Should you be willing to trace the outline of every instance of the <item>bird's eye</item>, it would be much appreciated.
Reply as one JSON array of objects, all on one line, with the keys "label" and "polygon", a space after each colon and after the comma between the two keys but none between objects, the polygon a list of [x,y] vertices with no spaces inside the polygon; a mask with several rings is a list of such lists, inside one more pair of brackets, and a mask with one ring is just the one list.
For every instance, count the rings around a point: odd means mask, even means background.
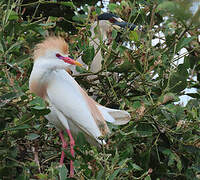
[{"label": "bird's eye", "polygon": [[56,55],[57,58],[60,58],[61,56],[58,52]]},{"label": "bird's eye", "polygon": [[115,18],[111,18],[110,17],[109,22],[114,23],[117,21]]}]

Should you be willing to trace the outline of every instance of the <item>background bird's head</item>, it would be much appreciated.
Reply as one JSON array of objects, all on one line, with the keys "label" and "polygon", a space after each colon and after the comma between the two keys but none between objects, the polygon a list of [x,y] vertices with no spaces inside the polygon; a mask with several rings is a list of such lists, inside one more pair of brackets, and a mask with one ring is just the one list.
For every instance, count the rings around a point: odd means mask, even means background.
[{"label": "background bird's head", "polygon": [[51,60],[57,62],[64,62],[72,65],[76,65],[81,66],[81,64],[74,60],[69,57],[68,45],[64,39],[60,37],[59,37],[52,36],[48,37],[43,41],[35,46],[34,53],[33,52],[34,60],[36,61],[40,59],[45,60]]},{"label": "background bird's head", "polygon": [[112,13],[104,13],[100,15],[99,14],[98,19],[99,21],[103,21],[101,20],[107,21],[113,26],[116,28],[126,28],[130,30],[134,30],[136,28],[136,24],[135,26],[134,24],[123,21],[121,18],[116,15]]},{"label": "background bird's head", "polygon": [[126,30],[129,31],[135,30],[137,26],[131,23],[126,22],[121,19],[121,18],[116,15],[112,13],[105,13],[101,14],[97,17],[98,21],[99,28],[102,34],[104,40],[106,39],[108,40],[107,44],[109,44],[111,43],[113,39],[112,36],[112,32],[113,28],[118,29],[117,36],[115,39],[116,42],[120,42],[122,38],[121,39],[122,31]]}]

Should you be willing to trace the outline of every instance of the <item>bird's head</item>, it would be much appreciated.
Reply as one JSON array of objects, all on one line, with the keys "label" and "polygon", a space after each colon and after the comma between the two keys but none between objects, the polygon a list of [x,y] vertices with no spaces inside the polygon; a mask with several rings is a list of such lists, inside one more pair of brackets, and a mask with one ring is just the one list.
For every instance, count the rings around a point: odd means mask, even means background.
[{"label": "bird's head", "polygon": [[45,40],[35,46],[34,53],[33,53],[35,62],[36,61],[40,60],[38,59],[52,61],[60,63],[63,62],[73,65],[81,66],[82,65],[78,62],[74,60],[69,57],[68,45],[64,39],[63,38],[54,36],[49,36],[51,37],[47,37]]},{"label": "bird's head", "polygon": [[126,28],[130,30],[134,30],[136,28],[136,24],[135,26],[134,24],[123,21],[123,20],[114,14],[110,13],[104,13],[100,15],[99,14],[98,19],[99,21],[103,21],[101,20],[107,21],[113,26],[117,28]]}]

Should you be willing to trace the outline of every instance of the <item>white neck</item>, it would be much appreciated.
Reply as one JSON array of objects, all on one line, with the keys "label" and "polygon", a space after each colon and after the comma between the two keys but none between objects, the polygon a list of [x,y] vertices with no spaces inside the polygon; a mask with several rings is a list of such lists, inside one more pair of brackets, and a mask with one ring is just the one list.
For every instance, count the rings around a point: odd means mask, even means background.
[{"label": "white neck", "polygon": [[[94,38],[90,41],[90,45],[93,45],[95,49],[95,53],[96,52],[100,44],[100,40],[105,41],[107,40],[107,32],[109,31],[110,25],[107,21],[102,20],[98,22],[98,25],[96,21],[91,27],[92,38]],[[90,67],[90,71],[95,72],[97,72],[101,70],[102,66],[102,58],[101,51],[100,49],[94,58]],[[95,34],[94,30],[96,27],[99,28],[100,33]],[[100,25],[99,26],[99,27],[96,26]]]},{"label": "white neck", "polygon": [[33,69],[30,76],[29,83],[29,87],[31,91],[32,92],[39,96],[43,98],[45,98],[46,94],[46,89],[48,85],[48,83],[51,77],[52,72],[59,69],[65,69],[69,66],[61,60],[49,59],[48,60],[45,58],[39,58],[37,59],[36,59],[34,64]]},{"label": "white neck", "polygon": [[[96,22],[92,25],[90,30],[92,34],[92,38],[95,38],[95,42],[96,40],[99,41],[99,39],[103,39],[101,40],[103,41],[107,39],[107,33],[110,27],[110,25],[107,21],[103,20],[99,21],[98,23]],[[96,35],[94,31],[95,28],[99,28],[99,32],[100,31],[99,33],[98,31]]]}]

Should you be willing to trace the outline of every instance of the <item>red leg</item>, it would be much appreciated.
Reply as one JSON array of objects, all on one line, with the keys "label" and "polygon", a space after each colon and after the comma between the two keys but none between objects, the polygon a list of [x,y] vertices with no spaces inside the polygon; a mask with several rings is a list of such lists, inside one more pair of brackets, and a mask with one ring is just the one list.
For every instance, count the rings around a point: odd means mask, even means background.
[{"label": "red leg", "polygon": [[[75,142],[73,138],[70,130],[68,129],[66,129],[66,131],[70,139],[70,151],[72,156],[74,157],[74,148]],[[70,164],[70,177],[73,177],[74,175],[74,169],[73,162],[71,159]]]},{"label": "red leg", "polygon": [[[64,138],[62,130],[61,132],[60,130],[59,135],[60,136],[62,143],[62,148],[67,149],[67,144]],[[63,165],[64,158],[65,154],[63,150],[62,151],[60,161],[60,165]]]}]

